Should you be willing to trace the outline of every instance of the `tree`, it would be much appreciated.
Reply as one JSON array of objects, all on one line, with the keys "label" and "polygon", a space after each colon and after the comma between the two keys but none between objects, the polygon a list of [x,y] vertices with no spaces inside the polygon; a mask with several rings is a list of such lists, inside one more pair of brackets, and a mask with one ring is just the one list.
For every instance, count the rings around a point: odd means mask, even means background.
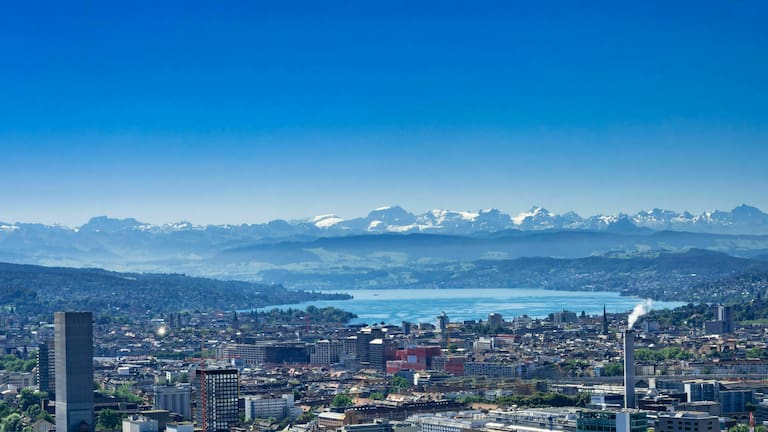
[{"label": "tree", "polygon": [[26,414],[29,418],[34,419],[38,418],[38,417],[42,411],[40,405],[32,405],[26,410]]},{"label": "tree", "polygon": [[[749,428],[750,427],[745,424],[738,424],[728,429],[728,432],[749,432]],[[766,427],[762,425],[757,425],[755,428],[755,432],[766,432]]]},{"label": "tree", "polygon": [[619,362],[609,362],[604,365],[604,372],[606,376],[618,376],[623,375],[624,369],[623,364]]},{"label": "tree", "polygon": [[31,406],[36,405],[40,406],[43,393],[37,392],[30,388],[23,388],[18,396],[18,406],[21,411],[27,411]]},{"label": "tree", "polygon": [[134,393],[133,392],[133,383],[125,383],[118,386],[112,394],[116,397],[121,398],[129,402],[142,403],[143,399]]},{"label": "tree", "polygon": [[411,383],[405,378],[401,376],[395,375],[392,381],[392,388],[393,392],[398,393],[404,389],[411,387]]},{"label": "tree", "polygon": [[44,410],[41,410],[40,412],[35,419],[36,420],[43,420],[47,421],[51,423],[55,423],[55,421],[51,414]]},{"label": "tree", "polygon": [[0,432],[22,432],[23,428],[22,419],[21,415],[17,413],[12,413],[3,419],[0,425]]},{"label": "tree", "polygon": [[353,405],[352,399],[349,395],[345,394],[339,394],[335,396],[334,397],[331,404],[334,407],[344,407]]},{"label": "tree", "polygon": [[746,354],[747,358],[762,359],[768,358],[768,350],[767,350],[763,348],[754,347],[747,350]]},{"label": "tree", "polygon": [[302,413],[296,420],[296,423],[300,424],[307,423],[313,420],[314,420],[315,415],[313,413],[311,409],[310,411]]},{"label": "tree", "polygon": [[287,417],[285,418],[284,418],[279,422],[277,426],[277,430],[282,430],[289,426],[291,422],[291,419]]},{"label": "tree", "polygon": [[4,401],[0,401],[0,419],[4,418],[10,414],[12,410],[10,405]]},{"label": "tree", "polygon": [[99,429],[104,430],[113,430],[117,428],[120,424],[120,417],[117,411],[108,408],[100,410],[97,417],[97,425]]}]

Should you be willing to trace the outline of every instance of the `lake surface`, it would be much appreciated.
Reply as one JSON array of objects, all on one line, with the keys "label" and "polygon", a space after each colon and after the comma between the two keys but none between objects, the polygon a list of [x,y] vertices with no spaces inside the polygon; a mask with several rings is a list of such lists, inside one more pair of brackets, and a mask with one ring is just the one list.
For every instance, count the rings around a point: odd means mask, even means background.
[{"label": "lake surface", "polygon": [[[506,319],[524,315],[535,317],[545,317],[550,313],[566,309],[580,314],[582,310],[589,314],[602,314],[604,304],[609,313],[627,312],[643,300],[639,298],[622,296],[615,292],[582,292],[521,288],[505,288],[503,289],[394,289],[331,291],[326,292],[346,292],[354,297],[348,300],[313,301],[290,305],[271,306],[260,310],[296,308],[304,309],[309,305],[320,307],[333,306],[359,315],[352,323],[378,323],[399,324],[403,321],[416,322],[433,322],[440,313],[445,312],[451,321],[486,319],[489,313],[494,312],[501,314]],[[683,304],[683,302],[652,302],[653,309],[673,308]]]}]

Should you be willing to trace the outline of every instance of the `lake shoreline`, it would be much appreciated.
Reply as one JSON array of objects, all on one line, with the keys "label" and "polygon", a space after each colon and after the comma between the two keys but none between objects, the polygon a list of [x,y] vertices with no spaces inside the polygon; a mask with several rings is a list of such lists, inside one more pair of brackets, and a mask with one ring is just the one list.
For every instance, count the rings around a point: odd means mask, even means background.
[{"label": "lake shoreline", "polygon": [[[383,322],[387,324],[399,324],[403,321],[418,322],[432,322],[440,313],[445,312],[451,320],[486,320],[489,313],[498,313],[508,320],[518,316],[526,315],[533,318],[542,318],[552,313],[564,310],[590,315],[601,314],[604,306],[609,313],[627,313],[637,304],[647,300],[612,291],[572,291],[535,288],[493,288],[473,289],[451,288],[425,288],[416,290],[408,289],[315,290],[316,292],[346,294],[352,295],[352,299],[338,300],[309,301],[296,304],[275,305],[256,309],[260,311],[275,309],[304,309],[308,306],[322,307],[331,306],[357,314],[358,318],[350,322],[354,324],[370,324]],[[651,301],[655,309],[674,308],[686,302],[676,302]]]}]

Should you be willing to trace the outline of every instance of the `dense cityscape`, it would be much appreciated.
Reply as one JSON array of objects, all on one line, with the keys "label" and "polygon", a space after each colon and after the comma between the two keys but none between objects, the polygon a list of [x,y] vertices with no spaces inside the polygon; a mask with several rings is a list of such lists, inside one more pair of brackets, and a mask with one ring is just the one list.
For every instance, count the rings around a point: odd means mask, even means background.
[{"label": "dense cityscape", "polygon": [[[243,312],[180,312],[119,322],[87,312],[57,312],[50,322],[26,322],[11,310],[3,310],[3,432],[89,430],[158,431],[336,431],[569,431],[719,431],[768,420],[765,376],[768,371],[767,323],[761,320],[737,322],[733,306],[713,305],[694,311],[647,311],[641,303],[632,313],[589,315],[572,311],[555,312],[545,318],[515,317],[509,320],[495,313],[482,320],[455,322],[444,312],[429,323],[373,324],[347,324],[355,316],[335,308],[279,309]],[[702,321],[689,320],[697,312]]]}]

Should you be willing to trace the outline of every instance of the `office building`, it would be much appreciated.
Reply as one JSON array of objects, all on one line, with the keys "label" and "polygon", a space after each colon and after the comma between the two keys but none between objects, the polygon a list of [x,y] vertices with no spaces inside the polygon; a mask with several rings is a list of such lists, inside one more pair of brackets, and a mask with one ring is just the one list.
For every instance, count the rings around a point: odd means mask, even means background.
[{"label": "office building", "polygon": [[411,322],[406,321],[402,321],[402,327],[403,333],[405,336],[409,336],[411,333],[412,326]]},{"label": "office building", "polygon": [[382,329],[378,328],[363,328],[356,334],[356,343],[355,352],[361,363],[366,363],[370,362],[370,342],[376,339],[384,338],[384,333]]},{"label": "office building", "polygon": [[705,380],[690,380],[683,382],[683,390],[687,398],[687,402],[710,401],[717,401],[720,385],[717,381]]},{"label": "office building", "polygon": [[237,369],[217,369],[207,370],[196,369],[195,374],[196,409],[195,416],[198,428],[206,432],[224,432],[229,431],[230,426],[238,423],[239,419],[238,399],[239,395],[239,378]]},{"label": "office building", "polygon": [[267,343],[249,344],[226,344],[219,349],[218,358],[224,360],[240,360],[246,365],[280,364],[291,363],[308,363],[309,357],[306,344],[301,343],[279,342],[265,342]]},{"label": "office building", "polygon": [[576,313],[571,311],[567,311],[562,311],[549,314],[549,319],[555,323],[556,325],[560,326],[565,324],[578,322],[578,317]]},{"label": "office building", "polygon": [[578,412],[576,422],[577,432],[647,432],[648,428],[646,413],[634,410],[608,411],[610,410],[583,410]]},{"label": "office building", "polygon": [[194,432],[194,425],[191,423],[177,423],[168,423],[166,426],[166,432]]},{"label": "office building", "polygon": [[745,415],[749,411],[749,407],[754,406],[754,389],[734,389],[732,390],[720,390],[718,393],[718,400],[720,404],[721,412],[724,415],[732,415],[736,414]]},{"label": "office building", "polygon": [[446,356],[433,357],[432,362],[432,369],[449,373],[455,376],[464,376],[464,366],[467,361],[467,357],[464,355],[448,355]]},{"label": "office building", "polygon": [[732,333],[734,329],[733,326],[733,306],[718,305],[717,310],[717,320],[723,322],[723,327],[724,333]]},{"label": "office building", "polygon": [[353,336],[345,337],[342,341],[342,352],[345,357],[353,357],[357,358],[357,336]]},{"label": "office building", "polygon": [[310,354],[310,363],[318,365],[331,365],[339,362],[339,359],[343,349],[342,342],[338,341],[324,340],[320,340],[315,343],[314,348],[314,352]]},{"label": "office building", "polygon": [[440,413],[430,414],[418,414],[408,417],[407,421],[417,426],[418,432],[460,432],[477,431],[481,430],[484,425],[487,421],[482,419],[477,419],[470,415],[466,416],[458,415],[455,413]]},{"label": "office building", "polygon": [[387,339],[378,338],[373,340],[369,344],[369,362],[370,368],[382,371],[386,371],[387,361],[395,359],[395,354],[397,350],[397,346],[395,341]]},{"label": "office building", "polygon": [[41,392],[46,392],[49,399],[55,399],[55,352],[53,339],[40,344],[39,343],[37,358],[38,361],[37,372],[38,387]]},{"label": "office building", "polygon": [[625,408],[636,408],[635,377],[635,368],[636,366],[634,358],[634,332],[630,329],[624,330],[624,374]]},{"label": "office building", "polygon": [[448,327],[449,319],[444,311],[437,317],[436,324],[437,330],[439,331],[440,335],[441,346],[447,347],[449,336]]},{"label": "office building", "polygon": [[393,432],[394,430],[392,424],[385,420],[377,420],[372,423],[365,423],[350,425],[345,425],[341,427],[340,432]]},{"label": "office building", "polygon": [[490,329],[494,330],[503,326],[503,318],[501,314],[495,313],[491,313],[488,315],[488,319],[487,323]]},{"label": "office building", "polygon": [[93,320],[91,312],[56,312],[54,316],[55,383],[56,393],[56,400],[55,407],[57,432],[75,432],[94,431],[93,370]]},{"label": "office building", "polygon": [[656,432],[720,432],[720,424],[719,417],[699,412],[677,412],[673,413],[659,413],[656,429],[655,427]]},{"label": "office building", "polygon": [[291,417],[295,414],[294,399],[293,394],[285,394],[278,398],[269,398],[258,396],[245,396],[245,420],[248,421],[256,419],[264,419],[273,418],[281,420],[287,417]]},{"label": "office building", "polygon": [[497,378],[511,378],[519,376],[519,364],[508,364],[496,362],[465,362],[463,365],[465,376],[481,376]]}]

